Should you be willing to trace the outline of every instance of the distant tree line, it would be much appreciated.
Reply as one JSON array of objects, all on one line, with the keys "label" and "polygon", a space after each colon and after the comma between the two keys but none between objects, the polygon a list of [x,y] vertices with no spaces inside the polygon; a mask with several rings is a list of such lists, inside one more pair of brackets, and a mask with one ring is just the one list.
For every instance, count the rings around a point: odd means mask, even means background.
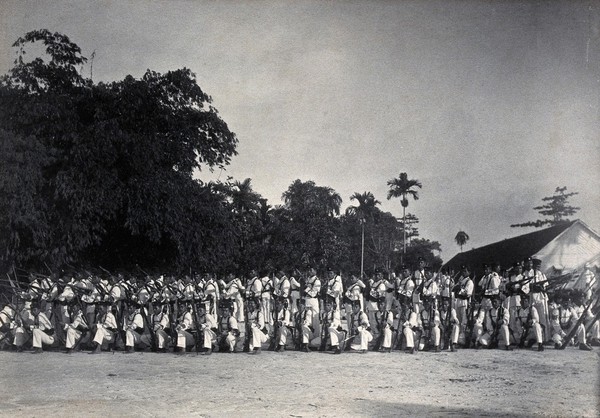
[{"label": "distant tree line", "polygon": [[[62,34],[37,29],[18,39],[13,46],[18,50],[13,69],[0,79],[0,269],[8,272],[15,266],[27,269],[53,270],[67,266],[101,266],[111,270],[132,269],[137,265],[160,272],[209,271],[217,273],[284,268],[329,267],[348,272],[359,272],[364,251],[364,270],[397,268],[401,262],[411,264],[420,256],[436,269],[441,265],[439,242],[418,238],[418,217],[405,212],[409,196],[418,199],[414,186],[422,187],[417,180],[408,180],[405,173],[389,183],[390,197],[400,197],[404,211],[402,221],[376,207],[379,202],[368,192],[354,194],[350,199],[357,204],[341,214],[342,197],[333,189],[307,181],[295,180],[282,195],[282,204],[273,206],[252,188],[251,179],[203,183],[193,177],[197,170],[226,167],[237,152],[238,139],[213,106],[211,97],[199,87],[194,74],[186,68],[161,74],[148,70],[139,80],[129,75],[122,81],[95,83],[81,74],[86,60],[78,46]],[[46,56],[26,60],[26,48],[31,42],[45,45]]]}]

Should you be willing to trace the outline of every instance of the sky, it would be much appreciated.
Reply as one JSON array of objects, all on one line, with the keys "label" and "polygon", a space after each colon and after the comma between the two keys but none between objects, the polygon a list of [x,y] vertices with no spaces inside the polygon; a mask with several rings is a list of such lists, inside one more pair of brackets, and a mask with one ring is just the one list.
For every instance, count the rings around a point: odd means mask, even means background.
[{"label": "sky", "polygon": [[[16,52],[9,46],[27,31],[44,28],[68,35],[89,58],[94,50],[93,81],[118,81],[130,74],[139,79],[148,68],[160,72],[186,67],[196,73],[199,86],[213,98],[213,104],[239,140],[238,153],[226,170],[202,171],[201,179],[251,178],[254,190],[266,197],[271,205],[282,204],[281,195],[296,178],[334,188],[343,199],[342,210],[353,203],[349,198],[353,193],[371,191],[381,203],[380,208],[397,216],[403,215],[399,199],[387,200],[387,181],[404,172],[422,183],[418,201],[410,201],[408,211],[418,216],[421,237],[441,242],[445,262],[460,250],[453,238],[462,229],[471,237],[465,250],[535,230],[510,225],[540,218],[534,209],[560,185],[578,193],[570,202],[582,208],[576,216],[600,233],[600,2],[596,1],[280,1],[16,1],[0,0],[0,75],[9,71]],[[90,76],[90,65],[84,66],[83,74]]]}]

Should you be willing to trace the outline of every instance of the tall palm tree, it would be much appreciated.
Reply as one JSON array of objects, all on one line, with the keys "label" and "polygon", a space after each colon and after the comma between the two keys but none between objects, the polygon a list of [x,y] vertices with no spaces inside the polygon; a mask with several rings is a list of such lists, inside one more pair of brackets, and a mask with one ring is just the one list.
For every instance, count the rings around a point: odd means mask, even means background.
[{"label": "tall palm tree", "polygon": [[[414,188],[422,188],[422,184],[417,179],[408,179],[407,173],[401,172],[399,178],[394,178],[388,181],[387,183],[390,188],[387,198],[389,201],[392,197],[401,198],[401,202],[403,209],[403,225],[406,225],[406,208],[408,205],[408,196],[412,196],[414,200],[419,200],[418,191]],[[403,255],[406,254],[406,228],[403,228]]]},{"label": "tall palm tree", "polygon": [[375,199],[374,195],[370,192],[359,193],[355,192],[349,199],[353,201],[356,200],[359,204],[356,206],[349,206],[346,210],[346,214],[352,216],[356,216],[359,220],[361,227],[361,277],[363,276],[364,268],[364,231],[366,220],[372,220],[376,211],[376,205],[382,203]]},{"label": "tall palm tree", "polygon": [[462,231],[459,231],[455,237],[455,239],[456,243],[461,247],[461,253],[463,249],[463,245],[465,245],[470,238],[467,233],[461,230]]}]

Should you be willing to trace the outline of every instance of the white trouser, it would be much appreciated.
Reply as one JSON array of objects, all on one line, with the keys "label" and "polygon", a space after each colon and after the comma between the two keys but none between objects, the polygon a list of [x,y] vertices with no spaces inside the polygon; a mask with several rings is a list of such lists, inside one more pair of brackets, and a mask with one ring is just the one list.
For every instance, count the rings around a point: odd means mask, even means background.
[{"label": "white trouser", "polygon": [[319,305],[319,301],[317,298],[307,297],[306,296],[305,303],[306,308],[310,308],[313,310],[312,321],[312,326],[315,332],[318,336],[320,333],[320,327],[319,314],[320,310]]},{"label": "white trouser", "polygon": [[403,329],[403,333],[405,337],[406,344],[406,348],[414,348],[414,344],[415,332],[409,327],[404,327]]},{"label": "white trouser", "polygon": [[45,344],[50,345],[54,343],[54,337],[48,335],[43,331],[37,328],[34,328],[32,332],[33,336],[33,340],[32,344],[33,348],[42,348],[42,344]]},{"label": "white trouser", "polygon": [[430,339],[431,345],[432,343],[434,347],[438,347],[440,346],[441,334],[440,328],[436,325],[430,330]]},{"label": "white trouser", "polygon": [[128,329],[127,331],[126,329],[126,341],[125,345],[128,347],[134,347],[136,343],[137,344],[143,342],[140,334],[132,330]]},{"label": "white trouser", "polygon": [[177,336],[177,347],[182,348],[186,348],[187,346],[191,346],[195,344],[195,340],[193,335],[189,332],[184,330],[179,330]]},{"label": "white trouser", "polygon": [[[497,337],[497,341],[502,340],[504,344],[508,346],[510,344],[509,329],[506,324],[500,327],[499,333]],[[493,333],[488,331],[482,335],[478,336],[477,340],[484,346],[490,345],[492,341]]]},{"label": "white trouser", "polygon": [[392,330],[388,327],[386,327],[383,331],[383,337],[382,341],[381,348],[390,348],[392,343]]},{"label": "white trouser", "polygon": [[288,327],[286,326],[281,326],[279,329],[279,335],[274,337],[278,339],[278,344],[281,345],[285,346],[287,344],[288,338],[290,338],[291,333]]},{"label": "white trouser", "polygon": [[255,348],[261,348],[262,344],[268,340],[268,336],[260,329],[254,324],[253,324],[251,328],[252,336],[250,343],[250,348],[251,350]]},{"label": "white trouser", "polygon": [[[66,337],[65,348],[69,349],[74,347],[77,343],[79,339],[81,339],[83,333],[70,326],[67,329],[66,333]],[[88,337],[86,332],[86,337],[90,338]]]},{"label": "white trouser", "polygon": [[339,331],[335,328],[331,326],[331,327],[328,328],[330,339],[331,346],[339,346],[341,341],[345,338],[345,334],[346,335],[344,331]]},{"label": "white trouser", "polygon": [[100,345],[102,345],[105,343],[109,344],[113,342],[115,338],[115,333],[112,332],[102,326],[98,326],[94,337],[93,341]]},{"label": "white trouser", "polygon": [[222,336],[223,339],[224,337],[225,343],[229,351],[234,351],[237,341],[237,337],[231,332],[227,332],[226,335]]},{"label": "white trouser", "polygon": [[354,338],[353,343],[350,347],[354,350],[367,350],[369,342],[371,342],[373,338],[372,334],[363,327],[362,326],[358,328],[358,335]]}]

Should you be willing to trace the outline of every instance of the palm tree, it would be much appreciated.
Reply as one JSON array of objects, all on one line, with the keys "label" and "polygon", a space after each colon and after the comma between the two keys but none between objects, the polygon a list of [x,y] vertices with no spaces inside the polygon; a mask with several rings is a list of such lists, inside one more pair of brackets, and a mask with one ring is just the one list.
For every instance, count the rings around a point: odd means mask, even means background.
[{"label": "palm tree", "polygon": [[466,244],[470,237],[469,237],[467,233],[461,230],[462,231],[459,231],[455,237],[456,244],[457,243],[460,247],[462,253],[463,246]]},{"label": "palm tree", "polygon": [[260,207],[259,204],[261,196],[252,189],[251,178],[247,178],[242,182],[236,180],[231,188],[230,193],[232,200],[232,204],[238,214],[243,215],[249,212],[253,212],[258,211]]},{"label": "palm tree", "polygon": [[[408,205],[408,196],[412,196],[414,200],[418,200],[418,192],[414,189],[415,187],[422,188],[422,184],[417,179],[408,179],[407,173],[401,172],[399,178],[394,178],[388,181],[387,183],[390,188],[387,198],[389,201],[392,197],[401,198],[401,202],[403,209],[403,225],[406,225],[406,208]],[[406,228],[403,228],[403,255],[406,254]],[[401,262],[403,261],[401,257]]]},{"label": "palm tree", "polygon": [[371,192],[366,192],[362,193],[355,192],[350,198],[353,202],[354,200],[358,201],[358,206],[351,206],[346,209],[346,215],[355,216],[358,218],[361,225],[361,277],[363,276],[364,268],[364,229],[367,219],[372,220],[376,211],[376,205],[381,203],[380,201],[376,200]]}]

